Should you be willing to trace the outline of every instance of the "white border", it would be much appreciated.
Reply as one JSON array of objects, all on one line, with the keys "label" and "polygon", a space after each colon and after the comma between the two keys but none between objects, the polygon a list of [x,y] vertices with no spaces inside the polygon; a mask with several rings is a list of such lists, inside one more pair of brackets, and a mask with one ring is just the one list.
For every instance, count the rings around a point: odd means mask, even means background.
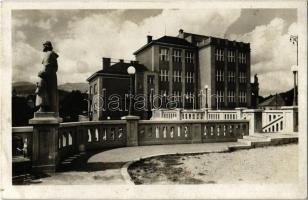
[{"label": "white border", "polygon": [[[3,190],[2,197],[18,199],[22,198],[33,199],[61,199],[65,198],[84,199],[96,198],[121,199],[145,199],[154,198],[165,199],[169,198],[176,199],[206,198],[211,199],[234,198],[238,199],[243,198],[245,199],[250,198],[258,199],[263,198],[287,199],[307,197],[307,3],[303,0],[297,1],[221,1],[217,2],[211,1],[176,1],[150,2],[132,1],[128,2],[112,1],[90,1],[58,2],[54,1],[38,2],[28,2],[6,1],[2,3],[2,59],[0,71],[1,79],[0,87],[1,97],[0,101],[1,117],[1,144],[2,148],[1,155],[1,165],[2,185]],[[297,184],[284,185],[280,184],[252,184],[240,185],[236,184],[230,185],[223,184],[211,185],[160,185],[140,186],[118,185],[114,186],[108,185],[76,185],[72,186],[60,185],[40,186],[42,185],[18,186],[12,186],[11,181],[11,113],[11,83],[12,79],[11,44],[11,10],[16,9],[113,9],[123,8],[127,9],[132,8],[165,8],[163,9],[174,8],[196,9],[205,8],[298,8],[299,36],[299,63],[300,67],[299,72],[299,124],[300,135],[299,142],[299,172],[300,182]]]}]

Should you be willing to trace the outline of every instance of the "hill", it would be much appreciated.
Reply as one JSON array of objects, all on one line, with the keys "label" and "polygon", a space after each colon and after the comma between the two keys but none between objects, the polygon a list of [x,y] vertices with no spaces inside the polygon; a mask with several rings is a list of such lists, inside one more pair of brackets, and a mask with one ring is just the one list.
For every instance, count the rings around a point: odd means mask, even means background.
[{"label": "hill", "polygon": [[70,92],[74,90],[78,90],[82,92],[83,93],[85,93],[88,89],[89,85],[88,87],[88,83],[64,83],[66,84],[62,84],[57,87],[59,88],[57,89],[66,91]]},{"label": "hill", "polygon": [[[29,82],[15,82],[12,84],[12,88],[16,91],[18,95],[25,96],[29,95],[30,94],[34,94],[34,93],[36,89],[36,84]],[[88,90],[88,84],[86,83],[66,83],[58,86],[59,91],[61,91],[70,92],[74,90],[78,90],[84,93]]]}]

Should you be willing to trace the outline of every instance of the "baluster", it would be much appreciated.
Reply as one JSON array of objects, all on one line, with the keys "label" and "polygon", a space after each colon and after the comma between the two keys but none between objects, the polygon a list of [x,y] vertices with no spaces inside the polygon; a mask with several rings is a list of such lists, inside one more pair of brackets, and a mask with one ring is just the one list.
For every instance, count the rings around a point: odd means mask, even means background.
[{"label": "baluster", "polygon": [[115,128],[111,128],[111,133],[110,131],[111,136],[111,140],[115,140]]},{"label": "baluster", "polygon": [[96,127],[95,132],[95,141],[99,141],[99,137],[98,130]]},{"label": "baluster", "polygon": [[163,127],[163,137],[166,138],[167,136],[167,127],[165,127],[167,126]]},{"label": "baluster", "polygon": [[214,128],[215,127],[211,126],[211,136],[213,136]]},{"label": "baluster", "polygon": [[184,135],[186,139],[188,136],[188,127],[186,125],[184,128]]},{"label": "baluster", "polygon": [[224,128],[223,133],[225,137],[226,135],[226,125],[224,125]]},{"label": "baluster", "polygon": [[171,127],[170,136],[172,138],[173,138],[174,132],[174,127]]},{"label": "baluster", "polygon": [[155,131],[156,138],[159,138],[159,127],[157,127],[156,126]]},{"label": "baluster", "polygon": [[106,141],[107,139],[107,131],[108,130],[104,129],[104,133],[103,140]]},{"label": "baluster", "polygon": [[208,126],[204,125],[204,136],[208,135],[207,134],[207,127]]},{"label": "baluster", "polygon": [[92,140],[91,130],[89,128],[88,130],[88,142],[91,142]]},{"label": "baluster", "polygon": [[72,136],[70,132],[68,134],[68,145],[72,145]]},{"label": "baluster", "polygon": [[66,145],[66,138],[65,134],[62,134],[62,146],[65,147]]},{"label": "baluster", "polygon": [[217,136],[221,135],[220,134],[220,126],[217,126]]},{"label": "baluster", "polygon": [[181,135],[181,127],[180,126],[177,127],[178,129],[177,133],[179,138]]},{"label": "baluster", "polygon": [[118,133],[119,131],[118,138],[120,139],[122,137],[123,133],[123,128],[119,128]]}]

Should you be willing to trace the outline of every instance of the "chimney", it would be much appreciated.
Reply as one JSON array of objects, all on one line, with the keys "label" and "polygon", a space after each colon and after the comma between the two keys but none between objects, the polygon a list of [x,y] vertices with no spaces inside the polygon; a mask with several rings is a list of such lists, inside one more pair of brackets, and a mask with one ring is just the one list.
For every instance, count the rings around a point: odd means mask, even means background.
[{"label": "chimney", "polygon": [[103,57],[103,69],[105,69],[109,67],[110,67],[111,59],[109,58]]},{"label": "chimney", "polygon": [[150,43],[152,40],[152,36],[148,35],[147,36],[147,43]]},{"label": "chimney", "polygon": [[124,63],[124,59],[119,59],[120,64],[121,63]]},{"label": "chimney", "polygon": [[184,37],[184,32],[182,28],[181,30],[180,28],[178,37],[183,39]]}]

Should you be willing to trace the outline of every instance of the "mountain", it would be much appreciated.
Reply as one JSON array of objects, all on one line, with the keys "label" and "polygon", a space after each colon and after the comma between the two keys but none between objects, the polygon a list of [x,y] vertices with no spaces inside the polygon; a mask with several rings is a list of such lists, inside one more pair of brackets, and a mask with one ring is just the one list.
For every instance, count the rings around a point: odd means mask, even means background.
[{"label": "mountain", "polygon": [[[15,90],[17,94],[22,96],[31,94],[35,94],[34,93],[36,89],[36,84],[30,82],[26,82],[24,81],[22,82],[15,82],[12,84],[12,88],[15,89]],[[58,86],[59,91],[61,91],[70,92],[74,90],[78,90],[84,93],[88,90],[88,84],[86,83],[67,83],[59,85]]]},{"label": "mountain", "polygon": [[18,95],[24,96],[24,95],[26,96],[30,94],[34,94],[36,89],[36,84],[28,82],[14,82],[12,85],[13,90],[15,90]]},{"label": "mountain", "polygon": [[83,93],[85,93],[88,89],[89,86],[88,83],[64,83],[66,84],[62,84],[57,87],[59,88],[57,89],[66,91],[70,92],[74,90],[78,90],[82,92]]}]

